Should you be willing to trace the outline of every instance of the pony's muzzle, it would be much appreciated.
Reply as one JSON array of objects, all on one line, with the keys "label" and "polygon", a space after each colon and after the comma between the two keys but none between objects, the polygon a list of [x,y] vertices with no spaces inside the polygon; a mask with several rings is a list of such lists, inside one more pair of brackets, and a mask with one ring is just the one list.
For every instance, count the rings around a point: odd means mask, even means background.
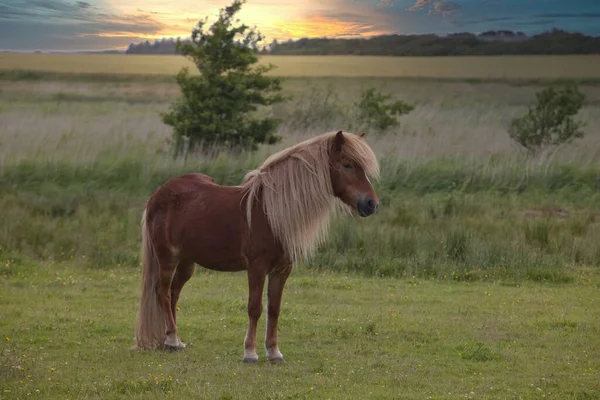
[{"label": "pony's muzzle", "polygon": [[378,207],[379,202],[370,197],[366,196],[364,197],[360,197],[357,201],[356,207],[358,212],[360,216],[365,217],[371,215],[375,212]]}]

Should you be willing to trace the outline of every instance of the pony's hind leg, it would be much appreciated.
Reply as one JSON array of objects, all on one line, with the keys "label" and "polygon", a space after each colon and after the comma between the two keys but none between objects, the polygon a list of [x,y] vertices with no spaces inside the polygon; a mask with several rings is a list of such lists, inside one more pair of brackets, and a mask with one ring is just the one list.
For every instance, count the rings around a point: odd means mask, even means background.
[{"label": "pony's hind leg", "polygon": [[[174,322],[176,325],[177,318],[176,320],[177,305],[181,291],[186,282],[193,276],[195,271],[195,267],[193,263],[184,261],[181,261],[177,267],[171,284],[171,310],[173,317]],[[187,346],[183,343],[180,339],[177,335],[178,347],[184,348]]]},{"label": "pony's hind leg", "polygon": [[271,272],[268,278],[268,298],[267,325],[265,339],[265,344],[267,360],[278,362],[284,362],[283,354],[279,351],[277,329],[283,290],[286,282],[292,270],[292,266],[288,265],[284,269]]},{"label": "pony's hind leg", "polygon": [[163,345],[166,350],[177,350],[181,348],[178,338],[177,329],[171,306],[171,287],[178,262],[170,249],[162,248],[157,248],[156,251],[160,266],[159,273],[159,277],[156,289],[158,303],[162,309],[165,320],[165,339]]}]

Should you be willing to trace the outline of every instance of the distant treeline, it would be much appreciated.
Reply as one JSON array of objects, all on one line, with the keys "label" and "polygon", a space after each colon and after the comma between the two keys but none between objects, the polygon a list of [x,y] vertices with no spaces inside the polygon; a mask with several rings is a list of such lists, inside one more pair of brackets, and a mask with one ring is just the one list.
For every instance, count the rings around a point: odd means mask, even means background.
[{"label": "distant treeline", "polygon": [[158,40],[153,43],[147,40],[143,42],[137,44],[131,43],[128,47],[125,53],[128,54],[167,54],[172,55],[177,53],[176,48],[176,40],[171,38],[169,39],[163,39],[159,41]]},{"label": "distant treeline", "polygon": [[[345,39],[307,38],[282,42],[273,41],[262,53],[276,55],[366,55],[401,56],[448,56],[471,55],[501,55],[554,54],[558,55],[577,54],[600,54],[600,37],[596,37],[554,29],[554,30],[533,36],[528,36],[521,32],[503,31],[489,31],[477,35],[470,33],[460,33],[442,36],[432,34],[422,35],[387,35],[368,38]],[[176,41],[172,39],[164,39],[153,43],[147,41],[137,44],[131,44],[125,54],[176,54]]]}]

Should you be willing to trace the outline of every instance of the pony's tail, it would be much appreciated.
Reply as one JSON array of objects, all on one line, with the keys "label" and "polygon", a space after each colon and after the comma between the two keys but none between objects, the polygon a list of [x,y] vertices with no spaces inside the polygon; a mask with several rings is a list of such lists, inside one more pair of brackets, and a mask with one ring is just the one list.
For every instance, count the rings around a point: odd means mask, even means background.
[{"label": "pony's tail", "polygon": [[141,349],[153,349],[162,347],[165,333],[165,324],[164,315],[157,298],[156,289],[156,284],[159,272],[159,266],[154,248],[149,235],[149,227],[147,221],[147,210],[145,209],[141,220],[142,230],[142,244],[141,248],[142,270],[142,276],[141,295],[135,333],[136,348]]}]

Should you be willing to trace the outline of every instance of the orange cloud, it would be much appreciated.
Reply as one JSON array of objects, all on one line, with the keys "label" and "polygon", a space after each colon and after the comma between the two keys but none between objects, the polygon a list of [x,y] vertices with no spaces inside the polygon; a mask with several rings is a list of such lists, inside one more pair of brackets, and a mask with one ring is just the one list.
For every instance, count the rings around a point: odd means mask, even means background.
[{"label": "orange cloud", "polygon": [[[358,3],[347,0],[329,0],[325,2],[318,0],[257,0],[245,3],[237,17],[248,26],[255,26],[266,38],[266,42],[276,39],[280,41],[305,37],[342,37],[373,36],[392,33],[386,12],[377,7],[377,3]],[[126,37],[137,36],[143,40],[151,40],[166,37],[188,37],[199,20],[208,17],[208,26],[214,21],[222,7],[230,4],[230,0],[219,0],[211,2],[210,6],[198,7],[197,1],[181,0],[171,3],[161,0],[131,0],[126,3],[113,0],[107,0],[116,15],[134,15],[156,21],[161,25],[159,29],[151,32],[137,33],[126,31],[114,31],[98,34],[98,37]]]},{"label": "orange cloud", "polygon": [[355,21],[349,21],[342,18],[317,14],[306,19],[291,21],[273,25],[268,31],[272,31],[272,35],[282,40],[306,37],[338,37],[342,38],[346,37],[367,36],[381,35],[391,32],[384,29],[378,28],[372,24]]},{"label": "orange cloud", "polygon": [[[123,14],[139,14],[148,15],[161,22],[164,26],[157,34],[166,37],[189,36],[193,27],[202,19],[208,18],[208,25],[212,24],[218,15],[220,9],[230,4],[232,0],[212,0],[209,5],[199,5],[197,1],[183,0],[168,2],[164,0],[132,0],[125,2],[114,0],[107,0],[112,8]],[[241,10],[237,16],[242,22],[250,26],[257,26],[262,33],[268,32],[272,27],[285,21],[303,14],[312,7],[313,3],[317,3],[321,0],[252,0],[243,5]]]},{"label": "orange cloud", "polygon": [[393,33],[397,28],[391,19],[390,14],[380,8],[378,2],[357,2],[346,0],[330,0],[325,5],[321,5],[302,15],[271,25],[270,29],[277,38],[285,39],[307,37],[338,37],[342,38],[353,37],[366,37]]}]

